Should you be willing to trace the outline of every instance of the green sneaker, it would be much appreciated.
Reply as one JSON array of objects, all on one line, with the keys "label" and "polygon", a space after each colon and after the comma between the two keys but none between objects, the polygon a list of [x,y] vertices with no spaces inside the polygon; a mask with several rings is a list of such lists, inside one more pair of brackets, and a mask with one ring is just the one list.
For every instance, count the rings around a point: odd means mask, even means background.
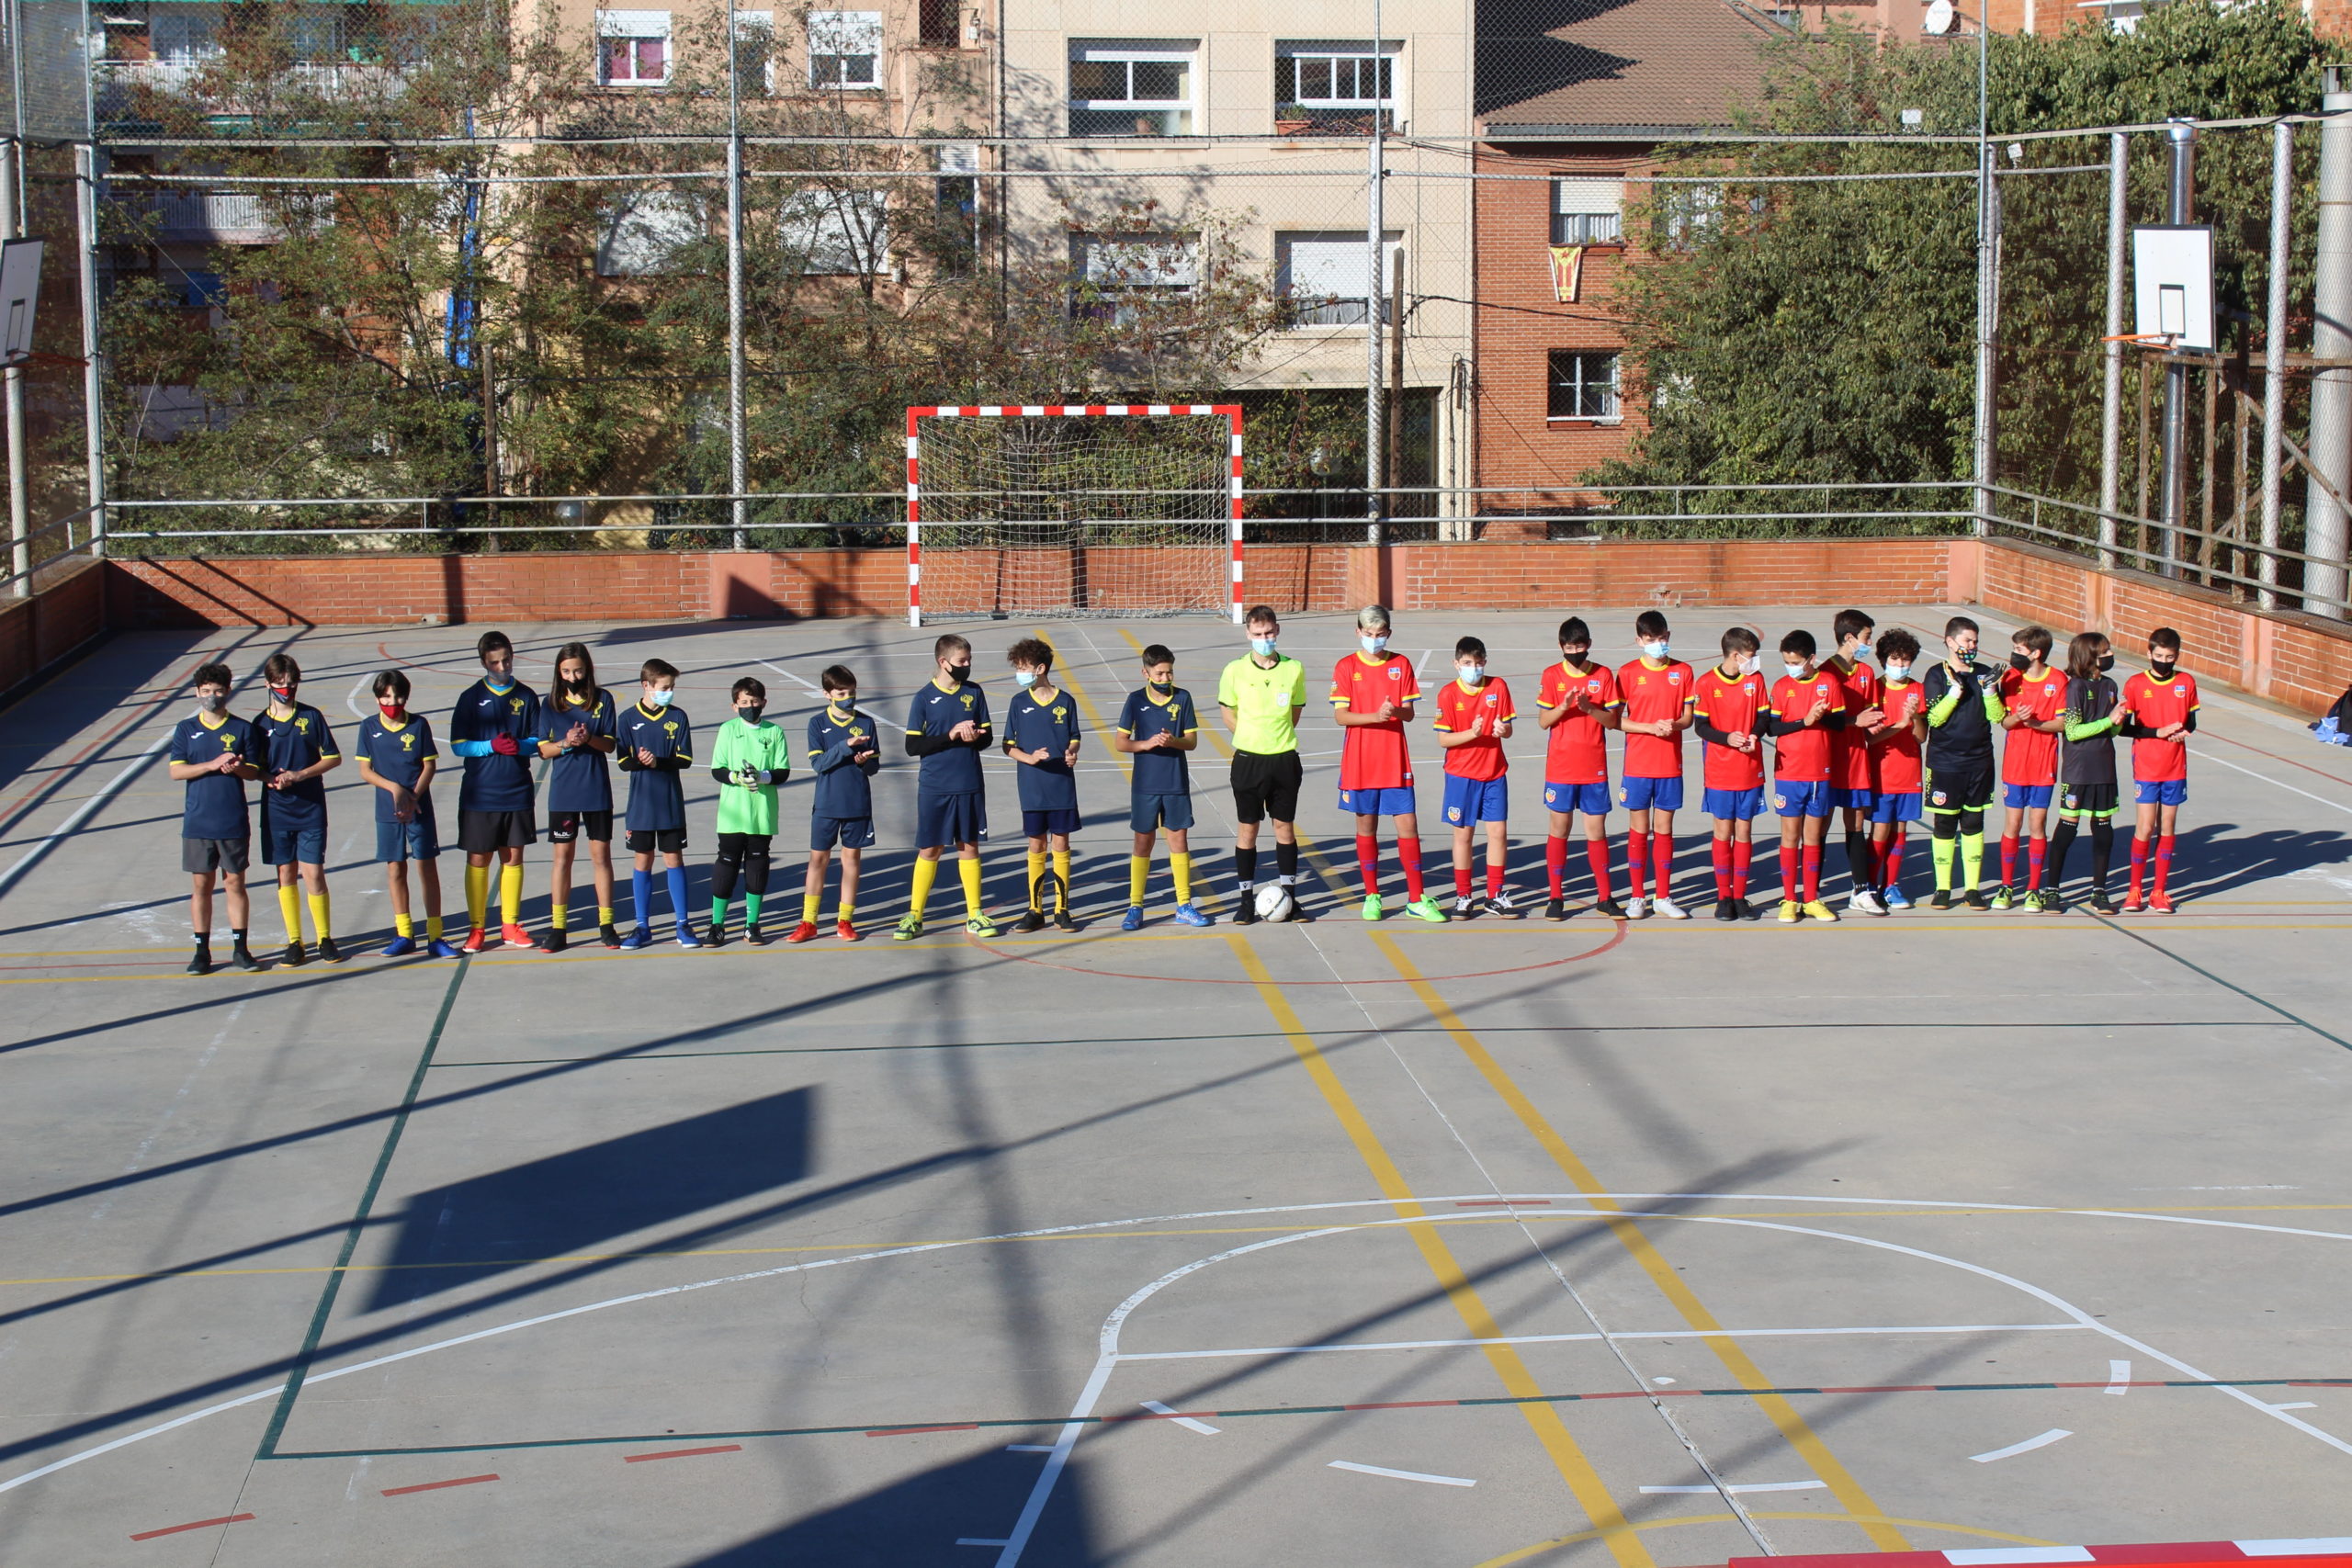
[{"label": "green sneaker", "polygon": [[1378,921],[1384,919],[1385,912],[1382,898],[1377,895],[1369,895],[1363,899],[1361,908],[1362,919],[1367,921]]},{"label": "green sneaker", "polygon": [[1996,888],[1992,893],[1990,902],[1992,909],[2006,910],[2013,908],[2013,898],[2012,890],[2005,885]]},{"label": "green sneaker", "polygon": [[1445,923],[1449,917],[1434,898],[1425,897],[1420,899],[1408,902],[1404,911],[1410,917],[1432,923]]},{"label": "green sneaker", "polygon": [[969,935],[984,938],[993,938],[999,935],[998,926],[984,913],[970,916],[967,920],[965,929]]},{"label": "green sneaker", "polygon": [[901,919],[894,931],[892,940],[899,942],[910,941],[922,934],[924,924],[922,918],[913,914],[909,914]]}]

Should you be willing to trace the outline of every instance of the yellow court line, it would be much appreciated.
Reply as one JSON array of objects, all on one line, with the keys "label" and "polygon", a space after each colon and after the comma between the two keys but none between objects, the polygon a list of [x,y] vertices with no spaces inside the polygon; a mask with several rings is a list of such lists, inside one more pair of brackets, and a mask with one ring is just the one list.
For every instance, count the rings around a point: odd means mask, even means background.
[{"label": "yellow court line", "polygon": [[[1883,1551],[1907,1551],[1910,1543],[1891,1525],[1861,1521],[1883,1517],[1883,1512],[1785,1396],[1761,1392],[1772,1387],[1771,1382],[1737,1342],[1723,1335],[1722,1326],[1632,1219],[1619,1217],[1604,1221],[1614,1237],[1742,1386],[1751,1391],[1759,1408]],[[1390,937],[1375,931],[1373,942],[1430,1013],[1593,1208],[1608,1213],[1621,1207],[1604,1195],[1609,1191]]]},{"label": "yellow court line", "polygon": [[[1946,1532],[2035,1547],[2055,1546],[2062,1543],[2014,1533],[1944,1522],[1874,1516],[1871,1522]],[[1588,1542],[1600,1538],[1600,1531],[1587,1531],[1551,1539],[1477,1563],[1475,1568],[1506,1568],[1566,1546]],[[1644,1531],[1690,1525],[1736,1522],[1736,1517],[1727,1513],[1701,1516],[1686,1516],[1652,1520],[1630,1527]],[[1851,1516],[1813,1512],[1777,1511],[1764,1512],[1750,1511],[1747,1517],[1758,1521],[1790,1521],[1800,1520],[1851,1522]]]},{"label": "yellow court line", "polygon": [[1085,714],[1090,725],[1111,749],[1112,755],[1125,776],[1132,780],[1132,764],[1126,754],[1118,750],[1111,742],[1114,730],[1106,725],[1091,697],[1070,672],[1069,660],[1065,657],[1064,650],[1044,628],[1033,628],[1033,635],[1051,648],[1056,655],[1057,683],[1070,693]]},{"label": "yellow court line", "polygon": [[[1278,985],[1245,941],[1227,938],[1236,957],[1399,1218],[1424,1220],[1428,1215]],[[1591,1463],[1551,1404],[1525,1403],[1519,1409],[1621,1568],[1655,1568],[1655,1562]],[[1474,1339],[1500,1340],[1500,1328],[1432,1223],[1404,1226]],[[1526,1401],[1540,1398],[1540,1385],[1513,1347],[1494,1342],[1480,1348],[1509,1394]]]}]

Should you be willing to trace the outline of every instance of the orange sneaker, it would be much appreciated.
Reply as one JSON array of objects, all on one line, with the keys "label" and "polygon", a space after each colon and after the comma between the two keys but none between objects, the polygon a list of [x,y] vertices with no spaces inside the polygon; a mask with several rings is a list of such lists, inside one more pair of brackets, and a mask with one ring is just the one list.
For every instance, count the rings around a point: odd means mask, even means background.
[{"label": "orange sneaker", "polygon": [[502,927],[502,940],[506,946],[526,950],[536,950],[537,944],[527,931],[521,924],[508,923]]},{"label": "orange sneaker", "polygon": [[851,923],[844,921],[837,924],[837,936],[839,940],[846,942],[855,942],[863,940],[862,935]]},{"label": "orange sneaker", "polygon": [[460,951],[469,954],[481,953],[484,949],[486,939],[484,928],[477,926],[470,929],[469,933]]},{"label": "orange sneaker", "polygon": [[819,934],[819,928],[816,923],[805,920],[797,924],[795,928],[785,940],[791,943],[803,943],[814,940]]},{"label": "orange sneaker", "polygon": [[2153,912],[2170,915],[2176,912],[2176,907],[2166,892],[2158,891],[2152,894],[2148,901],[2148,908]]}]

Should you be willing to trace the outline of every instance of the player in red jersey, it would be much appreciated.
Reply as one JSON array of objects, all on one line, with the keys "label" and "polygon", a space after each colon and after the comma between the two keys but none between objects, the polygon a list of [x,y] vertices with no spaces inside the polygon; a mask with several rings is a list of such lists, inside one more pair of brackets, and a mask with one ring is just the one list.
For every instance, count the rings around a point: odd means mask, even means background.
[{"label": "player in red jersey", "polygon": [[2017,891],[2016,869],[2021,826],[2029,837],[2029,857],[2023,903],[2037,913],[2044,908],[2042,884],[2047,848],[2047,813],[2056,792],[2060,732],[2064,729],[2068,677],[2047,662],[2054,640],[2048,629],[2030,626],[2013,634],[2009,670],[2002,675],[2001,694],[2007,707],[2002,777],[2005,795],[2005,824],[2000,846],[2002,879],[1991,900],[1993,909],[2011,908]]},{"label": "player in red jersey", "polygon": [[[1620,796],[1629,814],[1627,847],[1631,918],[1641,919],[1651,911],[1673,920],[1689,918],[1670,896],[1674,814],[1683,803],[1683,750],[1680,733],[1691,724],[1695,678],[1690,665],[1671,659],[1670,630],[1665,615],[1652,609],[1637,615],[1634,630],[1642,656],[1619,668],[1620,727],[1625,736]],[[1656,898],[1645,898],[1645,879],[1655,863]]]},{"label": "player in red jersey", "polygon": [[1610,807],[1605,732],[1618,727],[1621,704],[1613,671],[1589,660],[1592,637],[1584,620],[1573,615],[1563,622],[1557,633],[1562,660],[1544,672],[1538,691],[1539,724],[1548,734],[1544,777],[1544,802],[1549,814],[1546,852],[1548,897],[1544,912],[1546,919],[1565,919],[1563,881],[1572,812],[1583,814],[1588,858],[1593,874],[1596,912],[1615,919],[1626,915],[1611,896],[1605,820]]},{"label": "player in red jersey", "polygon": [[1921,820],[1925,780],[1922,751],[1928,729],[1924,685],[1911,676],[1920,654],[1919,643],[1910,632],[1896,628],[1879,637],[1875,648],[1883,673],[1879,697],[1882,722],[1872,737],[1874,801],[1872,811],[1872,879],[1878,905],[1887,912],[1912,907],[1900,886],[1900,863],[1907,840],[1907,823]]},{"label": "player in red jersey", "polygon": [[[1510,737],[1516,714],[1507,682],[1487,673],[1487,650],[1481,639],[1467,636],[1457,642],[1454,661],[1457,675],[1440,691],[1433,728],[1445,752],[1443,817],[1453,830],[1453,864],[1456,898],[1453,914],[1462,919],[1487,912],[1512,919],[1522,918],[1504,886],[1508,855],[1508,764],[1500,743]],[[1472,897],[1473,840],[1481,823],[1488,835],[1485,897]]]},{"label": "player in red jersey", "polygon": [[2143,908],[2143,884],[2154,840],[2154,875],[2144,908],[2169,915],[2176,908],[2168,894],[2178,807],[2187,800],[2186,735],[2195,730],[2199,698],[2194,678],[2177,668],[2182,643],[2178,632],[2162,626],[2148,635],[2149,671],[2132,675],[2124,684],[2120,702],[2121,733],[2133,738],[2132,766],[2137,794],[2137,819],[2132,852],[2131,884],[2121,912],[2132,913]]},{"label": "player in red jersey", "polygon": [[1404,730],[1421,694],[1410,660],[1387,649],[1392,620],[1386,607],[1371,604],[1360,613],[1357,625],[1361,650],[1343,657],[1335,668],[1331,694],[1336,717],[1344,733],[1338,808],[1354,818],[1357,857],[1365,892],[1362,918],[1378,921],[1384,914],[1377,873],[1379,818],[1393,817],[1408,898],[1407,914],[1440,924],[1447,919],[1442,908],[1424,892],[1413,777]]},{"label": "player in red jersey", "polygon": [[1692,716],[1703,743],[1703,808],[1713,820],[1712,848],[1716,893],[1715,919],[1731,922],[1747,917],[1746,897],[1751,862],[1753,821],[1762,807],[1762,734],[1770,729],[1769,696],[1758,661],[1759,637],[1747,626],[1732,626],[1721,637],[1721,661],[1697,675]]},{"label": "player in red jersey", "polygon": [[1849,878],[1849,910],[1880,916],[1885,912],[1873,893],[1870,824],[1875,801],[1871,740],[1882,716],[1878,713],[1879,679],[1860,657],[1869,649],[1875,621],[1860,608],[1848,608],[1835,617],[1832,629],[1836,650],[1820,668],[1838,679],[1843,694],[1847,724],[1830,731],[1830,792],[1832,810],[1842,813]]},{"label": "player in red jersey", "polygon": [[1819,897],[1820,872],[1830,804],[1830,732],[1845,724],[1844,690],[1836,676],[1814,665],[1817,645],[1811,633],[1799,629],[1788,633],[1779,645],[1786,673],[1772,685],[1770,707],[1775,750],[1772,798],[1781,827],[1781,867],[1784,892],[1778,918],[1781,923],[1795,923],[1806,916],[1833,924],[1838,918]]}]

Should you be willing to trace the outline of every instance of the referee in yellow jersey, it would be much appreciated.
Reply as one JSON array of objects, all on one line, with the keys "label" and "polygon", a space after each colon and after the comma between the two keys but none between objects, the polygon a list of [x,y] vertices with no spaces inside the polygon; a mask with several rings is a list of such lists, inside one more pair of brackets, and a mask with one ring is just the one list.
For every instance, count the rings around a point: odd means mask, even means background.
[{"label": "referee in yellow jersey", "polygon": [[1297,750],[1296,723],[1306,704],[1306,676],[1301,661],[1278,652],[1279,623],[1272,607],[1259,604],[1246,613],[1250,651],[1224,667],[1216,698],[1235,747],[1230,780],[1237,813],[1236,870],[1240,897],[1234,919],[1242,925],[1256,922],[1257,841],[1261,821],[1273,819],[1277,872],[1281,886],[1293,889],[1290,919],[1310,919],[1295,902],[1299,852],[1295,820],[1304,769]]}]

